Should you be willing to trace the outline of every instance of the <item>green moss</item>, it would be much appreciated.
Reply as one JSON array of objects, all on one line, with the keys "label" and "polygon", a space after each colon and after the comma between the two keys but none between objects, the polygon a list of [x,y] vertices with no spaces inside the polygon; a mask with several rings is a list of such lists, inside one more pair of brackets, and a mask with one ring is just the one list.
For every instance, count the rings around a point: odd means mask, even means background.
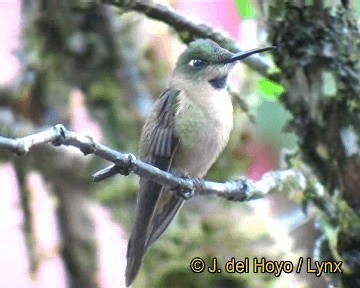
[{"label": "green moss", "polygon": [[[276,63],[282,70],[282,79],[287,93],[280,100],[289,109],[294,119],[289,124],[298,135],[302,162],[298,167],[309,166],[318,179],[307,179],[314,184],[303,196],[303,204],[305,209],[310,202],[318,208],[317,219],[322,231],[322,236],[316,250],[317,254],[321,260],[342,260],[348,274],[330,275],[333,283],[340,287],[353,287],[357,283],[360,270],[358,253],[360,220],[358,212],[359,206],[356,196],[358,184],[357,178],[349,175],[355,175],[359,162],[358,155],[347,156],[339,135],[342,128],[351,125],[356,132],[360,131],[359,121],[360,109],[360,32],[358,28],[358,20],[351,9],[347,9],[340,3],[336,5],[332,2],[310,1],[303,6],[299,1],[297,7],[273,1],[273,10],[283,17],[271,18],[269,22],[270,41],[277,44],[277,49],[274,54]],[[317,9],[321,3],[324,9]],[[289,165],[294,165],[294,161],[289,161]]]}]

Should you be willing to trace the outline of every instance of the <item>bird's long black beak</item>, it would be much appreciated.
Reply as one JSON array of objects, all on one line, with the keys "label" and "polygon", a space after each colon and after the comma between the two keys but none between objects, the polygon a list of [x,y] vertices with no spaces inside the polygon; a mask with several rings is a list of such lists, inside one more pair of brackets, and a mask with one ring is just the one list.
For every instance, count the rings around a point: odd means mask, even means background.
[{"label": "bird's long black beak", "polygon": [[276,48],[276,46],[269,46],[271,47],[260,48],[234,54],[230,59],[226,59],[223,63],[225,64],[235,62],[235,61],[243,59],[254,54],[259,53],[266,51],[271,50]]}]

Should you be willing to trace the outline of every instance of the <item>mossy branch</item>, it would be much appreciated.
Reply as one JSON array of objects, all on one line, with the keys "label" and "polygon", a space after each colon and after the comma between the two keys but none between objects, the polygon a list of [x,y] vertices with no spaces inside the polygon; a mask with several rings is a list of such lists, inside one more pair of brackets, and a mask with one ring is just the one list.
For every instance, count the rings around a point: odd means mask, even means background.
[{"label": "mossy branch", "polygon": [[113,165],[93,175],[93,181],[100,181],[119,173],[124,175],[128,175],[132,172],[142,177],[150,178],[156,182],[168,186],[182,197],[186,199],[193,195],[216,195],[224,198],[228,200],[242,202],[262,198],[271,193],[278,193],[284,191],[306,191],[308,183],[305,177],[299,172],[295,170],[274,171],[264,174],[261,180],[255,182],[244,177],[238,180],[222,183],[214,182],[188,176],[181,177],[159,169],[153,166],[135,158],[132,154],[118,152],[104,145],[97,143],[89,136],[82,136],[68,130],[63,126],[59,124],[40,132],[22,138],[12,139],[0,136],[0,150],[6,150],[20,155],[28,153],[32,147],[42,144],[49,143],[55,146],[65,145],[79,148],[85,155],[89,154],[93,154],[113,163]]}]

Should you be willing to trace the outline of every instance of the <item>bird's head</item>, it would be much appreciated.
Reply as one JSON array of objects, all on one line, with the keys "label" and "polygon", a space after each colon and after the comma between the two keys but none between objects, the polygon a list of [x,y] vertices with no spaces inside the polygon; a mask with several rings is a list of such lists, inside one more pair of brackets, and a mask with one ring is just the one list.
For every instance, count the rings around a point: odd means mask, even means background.
[{"label": "bird's head", "polygon": [[230,70],[235,62],[245,58],[253,54],[273,49],[275,47],[269,47],[257,49],[245,52],[233,53],[221,47],[215,42],[209,39],[199,39],[190,43],[187,48],[179,57],[175,67],[172,79],[173,84],[179,89],[182,90],[192,89],[200,86],[197,85],[209,85],[214,89],[222,89],[226,87],[227,77]]}]

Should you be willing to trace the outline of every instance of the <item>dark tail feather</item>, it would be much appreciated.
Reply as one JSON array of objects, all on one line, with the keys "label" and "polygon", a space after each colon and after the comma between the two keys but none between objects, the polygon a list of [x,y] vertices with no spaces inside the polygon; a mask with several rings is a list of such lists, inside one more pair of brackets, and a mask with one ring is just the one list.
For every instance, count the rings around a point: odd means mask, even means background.
[{"label": "dark tail feather", "polygon": [[134,256],[131,256],[127,258],[127,264],[126,271],[125,282],[127,287],[130,286],[135,279],[140,269],[142,261],[143,255],[138,255]]},{"label": "dark tail feather", "polygon": [[125,278],[126,286],[129,286],[135,279],[141,267],[142,259],[146,252],[146,243],[149,236],[149,227],[149,223],[152,217],[153,211],[159,196],[160,192],[162,186],[156,183],[149,181],[145,179],[140,179],[140,189],[139,193],[137,206],[136,211],[135,221],[131,235],[128,243],[127,256],[127,265],[125,274]]},{"label": "dark tail feather", "polygon": [[128,286],[134,281],[141,267],[142,259],[150,245],[159,237],[160,237],[176,214],[183,200],[170,191],[163,191],[162,186],[156,183],[146,180],[141,180],[135,223],[131,235],[128,245],[127,256],[127,264],[125,276],[126,284]]},{"label": "dark tail feather", "polygon": [[[161,236],[169,225],[177,213],[182,204],[184,200],[176,196],[172,195],[171,191],[163,191],[163,200],[166,204],[163,209],[159,209],[161,212],[155,215],[154,219],[155,225],[154,224],[149,238],[146,245],[147,248]],[[167,200],[165,200],[167,195],[171,195]]]},{"label": "dark tail feather", "polygon": [[134,238],[132,234],[129,240],[128,244],[127,255],[127,263],[125,275],[125,282],[127,287],[130,286],[135,279],[141,267],[142,261],[142,259],[146,251],[144,248],[143,237],[138,238]]}]

